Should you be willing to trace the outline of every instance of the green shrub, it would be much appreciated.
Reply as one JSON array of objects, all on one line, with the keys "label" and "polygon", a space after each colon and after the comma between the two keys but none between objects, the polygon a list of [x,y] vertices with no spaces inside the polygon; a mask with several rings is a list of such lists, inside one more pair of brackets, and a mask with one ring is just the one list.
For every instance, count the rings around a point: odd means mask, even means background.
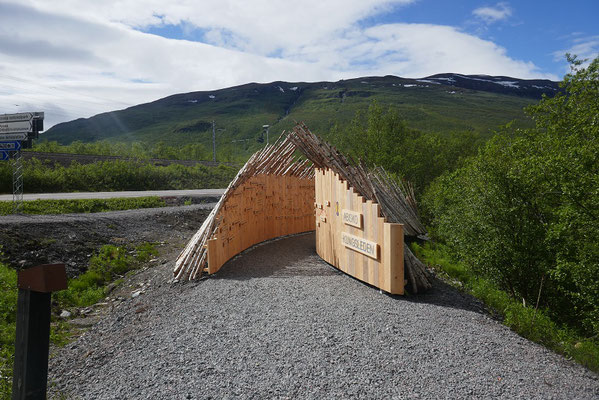
[{"label": "green shrub", "polygon": [[[84,273],[73,279],[69,280],[68,289],[55,293],[55,299],[60,303],[62,307],[84,307],[92,305],[104,298],[106,294],[105,286],[120,276],[134,269],[138,266],[138,260],[128,254],[126,248],[110,245],[106,245],[101,247],[97,254],[91,257],[88,270]],[[143,255],[148,254],[149,250],[145,250]]]},{"label": "green shrub", "polygon": [[104,298],[106,295],[106,285],[111,282],[124,275],[128,272],[137,268],[140,264],[148,261],[159,253],[154,244],[150,243],[145,243],[136,247],[134,252],[135,256],[130,255],[127,248],[110,245],[105,245],[101,247],[97,254],[90,258],[88,270],[84,273],[73,279],[69,280],[68,289],[63,291],[58,292],[54,295],[56,299],[62,307],[84,307],[92,305]]},{"label": "green shrub", "polygon": [[136,247],[136,253],[135,257],[138,262],[147,262],[153,257],[157,256],[159,253],[156,247],[153,243],[144,243]]},{"label": "green shrub", "polygon": [[435,180],[425,193],[423,203],[428,215],[432,216],[433,234],[447,244],[473,271],[506,291],[517,301],[533,305],[540,294],[540,305],[554,321],[567,324],[584,336],[599,338],[599,162],[599,57],[583,69],[576,60],[572,60],[573,73],[566,76],[563,83],[565,93],[544,99],[528,111],[537,124],[533,129],[515,130],[508,126],[484,146],[475,157],[468,159],[462,167]]},{"label": "green shrub", "polygon": [[12,371],[14,360],[14,345],[16,326],[16,313],[18,293],[17,286],[17,276],[16,271],[1,263],[0,264],[0,398],[10,398],[12,383]]}]

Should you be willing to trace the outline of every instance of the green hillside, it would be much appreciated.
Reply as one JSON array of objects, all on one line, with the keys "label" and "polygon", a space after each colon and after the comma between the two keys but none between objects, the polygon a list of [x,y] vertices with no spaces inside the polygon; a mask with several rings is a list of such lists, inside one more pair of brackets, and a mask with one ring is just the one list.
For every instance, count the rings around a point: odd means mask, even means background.
[{"label": "green hillside", "polygon": [[[140,141],[151,144],[162,141],[171,145],[181,145],[189,143],[201,143],[210,149],[212,137],[211,120],[219,127],[217,144],[219,148],[228,147],[235,153],[252,151],[261,146],[262,125],[269,124],[271,138],[294,125],[296,121],[303,121],[313,130],[325,135],[335,122],[342,124],[349,121],[357,111],[365,109],[375,100],[382,105],[395,107],[410,127],[425,131],[447,132],[468,130],[485,135],[500,125],[516,119],[519,124],[528,125],[521,108],[537,101],[540,92],[527,92],[523,89],[510,91],[492,81],[458,75],[465,83],[443,84],[449,78],[435,78],[439,81],[405,79],[392,76],[361,78],[336,82],[302,83],[275,82],[268,84],[250,84],[208,92],[194,92],[170,96],[153,102],[56,125],[43,135],[43,139],[67,144],[76,140],[90,142],[105,139],[123,142]],[[478,91],[468,87],[469,84],[477,84]]]}]

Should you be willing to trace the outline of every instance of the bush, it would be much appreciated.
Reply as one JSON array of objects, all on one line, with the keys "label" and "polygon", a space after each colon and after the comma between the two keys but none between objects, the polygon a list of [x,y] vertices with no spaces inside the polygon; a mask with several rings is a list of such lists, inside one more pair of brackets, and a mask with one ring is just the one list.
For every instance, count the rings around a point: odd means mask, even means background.
[{"label": "bush", "polygon": [[599,162],[599,57],[584,68],[575,59],[571,59],[573,72],[565,77],[563,84],[564,93],[545,99],[527,110],[537,124],[534,129],[514,130],[507,126],[459,169],[436,179],[424,196],[424,206],[433,218],[433,234],[447,243],[454,254],[459,256],[472,270],[510,293],[513,299],[535,305],[540,294],[540,308],[545,308],[553,320],[567,324],[588,337],[599,336]]},{"label": "bush", "polygon": [[427,132],[422,132],[409,128],[401,118],[397,110],[390,108],[385,111],[378,103],[373,102],[366,113],[358,112],[352,121],[347,126],[341,127],[334,125],[329,134],[331,141],[341,149],[355,157],[360,158],[371,164],[379,165],[383,167],[389,172],[409,181],[413,184],[418,198],[433,179],[445,172],[456,168],[462,161],[466,157],[474,154],[481,143],[481,137],[471,132],[453,132],[449,135]]},{"label": "bush", "polygon": [[98,253],[91,257],[87,271],[76,278],[69,280],[68,289],[64,291],[56,292],[55,299],[64,307],[84,307],[92,305],[104,298],[106,294],[105,286],[111,282],[137,267],[140,262],[145,262],[153,255],[158,253],[153,244],[147,243],[139,246],[136,250],[136,256],[130,255],[126,248],[110,245],[106,245],[102,246]]}]

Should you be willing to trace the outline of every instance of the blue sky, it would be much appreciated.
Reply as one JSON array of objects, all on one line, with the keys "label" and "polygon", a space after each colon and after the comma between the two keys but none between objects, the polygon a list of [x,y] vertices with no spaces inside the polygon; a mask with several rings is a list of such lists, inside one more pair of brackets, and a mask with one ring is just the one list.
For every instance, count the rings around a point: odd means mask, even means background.
[{"label": "blue sky", "polygon": [[[508,2],[453,1],[429,1],[417,2],[383,17],[388,22],[398,22],[427,23],[454,26],[472,34],[495,43],[507,49],[509,56],[516,59],[531,60],[544,72],[556,75],[561,78],[567,69],[564,55],[565,51],[573,49],[577,43],[589,44],[588,49],[596,54],[599,50],[599,0],[582,0],[564,1],[550,0],[544,1],[524,0]],[[476,15],[472,11],[486,7],[506,11],[504,19],[490,20]],[[592,57],[588,51],[581,56]]]},{"label": "blue sky", "polygon": [[532,0],[508,1],[374,0],[298,0],[291,2],[264,0],[19,0],[0,0],[0,112],[46,111],[48,125],[154,100],[174,93],[217,89],[249,82],[333,80],[387,74],[417,78],[444,72],[471,74],[505,75],[520,78],[544,78],[558,80],[569,70],[563,54],[569,51],[587,58],[595,58],[599,51],[599,25],[595,21],[599,12],[599,0],[546,1]]}]

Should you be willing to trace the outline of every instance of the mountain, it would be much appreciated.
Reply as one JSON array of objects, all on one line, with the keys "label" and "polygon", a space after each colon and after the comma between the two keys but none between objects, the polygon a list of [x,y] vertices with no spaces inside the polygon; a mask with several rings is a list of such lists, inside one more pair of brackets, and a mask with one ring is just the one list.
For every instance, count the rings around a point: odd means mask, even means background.
[{"label": "mountain", "polygon": [[514,78],[479,75],[439,74],[420,79],[408,79],[392,76],[359,78],[334,82],[276,82],[265,84],[252,83],[214,91],[201,91],[174,95],[148,103],[55,125],[42,136],[47,140],[55,140],[64,144],[77,140],[88,142],[106,139],[117,141],[141,141],[152,144],[161,141],[171,144],[202,143],[209,147],[212,139],[211,121],[216,121],[218,143],[245,147],[245,151],[258,147],[263,125],[269,124],[271,137],[293,126],[296,121],[304,121],[314,132],[326,134],[334,123],[344,123],[350,121],[358,110],[366,109],[372,101],[395,107],[410,126],[420,130],[445,132],[468,130],[488,134],[501,125],[513,120],[522,125],[530,124],[521,109],[539,100],[542,94],[553,95],[559,90],[558,82],[546,80],[523,80]]}]

